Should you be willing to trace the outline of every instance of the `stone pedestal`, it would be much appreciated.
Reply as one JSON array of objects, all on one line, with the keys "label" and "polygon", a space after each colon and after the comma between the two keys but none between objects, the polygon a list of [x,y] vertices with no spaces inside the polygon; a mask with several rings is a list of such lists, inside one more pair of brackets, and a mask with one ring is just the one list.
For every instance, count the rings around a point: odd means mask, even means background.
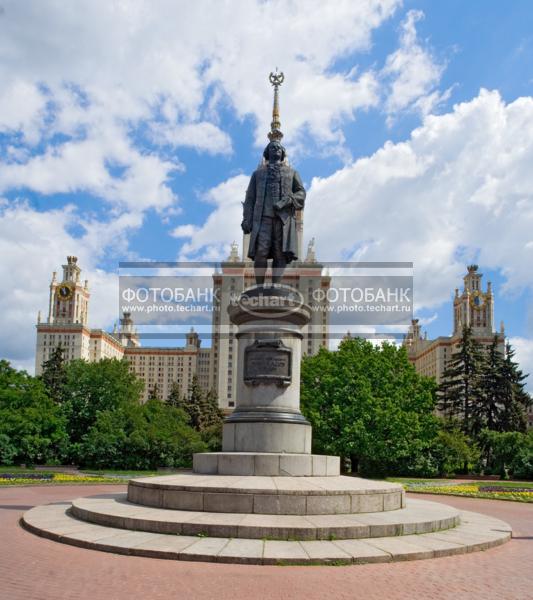
[{"label": "stone pedestal", "polygon": [[300,373],[302,329],[310,320],[310,309],[302,302],[300,297],[284,288],[255,288],[243,294],[236,305],[229,308],[231,322],[238,326],[238,361],[239,369],[235,411],[225,420],[223,438],[223,451],[238,452],[266,452],[311,453],[311,427],[300,411]]},{"label": "stone pedestal", "polygon": [[195,455],[193,466],[195,472],[206,474],[279,475],[294,476],[339,475],[339,458],[331,457],[329,470],[322,467],[327,457],[311,456],[312,428],[300,411],[300,374],[302,329],[310,320],[310,310],[297,290],[278,285],[253,288],[244,292],[237,303],[228,308],[231,322],[238,327],[238,380],[236,384],[236,409],[223,423],[223,453]]}]

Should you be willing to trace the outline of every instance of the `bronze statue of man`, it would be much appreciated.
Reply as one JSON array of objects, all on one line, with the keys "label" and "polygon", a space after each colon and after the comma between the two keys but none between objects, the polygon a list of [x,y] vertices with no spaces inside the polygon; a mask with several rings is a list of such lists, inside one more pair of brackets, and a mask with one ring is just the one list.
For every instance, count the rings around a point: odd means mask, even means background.
[{"label": "bronze statue of man", "polygon": [[268,259],[272,258],[272,283],[280,283],[286,265],[297,258],[297,236],[295,211],[303,209],[306,194],[299,174],[287,164],[285,149],[276,138],[268,144],[263,153],[266,163],[260,166],[252,175],[246,194],[244,205],[242,226],[243,232],[250,235],[248,257],[254,260],[254,268],[256,284],[261,287],[264,283]]}]

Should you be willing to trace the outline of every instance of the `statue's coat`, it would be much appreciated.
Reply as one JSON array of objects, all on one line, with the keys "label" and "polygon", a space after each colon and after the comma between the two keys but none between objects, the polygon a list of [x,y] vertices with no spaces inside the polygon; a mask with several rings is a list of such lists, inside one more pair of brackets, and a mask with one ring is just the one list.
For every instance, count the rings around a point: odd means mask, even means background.
[{"label": "statue's coat", "polygon": [[[276,215],[280,218],[283,224],[283,245],[282,250],[287,261],[297,260],[297,237],[295,211],[303,209],[306,195],[301,179],[297,171],[285,164],[281,164],[281,192],[280,199],[277,205]],[[267,191],[267,176],[268,170],[266,166],[262,166],[253,173],[246,194],[243,210],[243,228],[250,231],[250,239],[248,257],[253,260],[255,256],[257,237],[261,223],[264,202]]]}]

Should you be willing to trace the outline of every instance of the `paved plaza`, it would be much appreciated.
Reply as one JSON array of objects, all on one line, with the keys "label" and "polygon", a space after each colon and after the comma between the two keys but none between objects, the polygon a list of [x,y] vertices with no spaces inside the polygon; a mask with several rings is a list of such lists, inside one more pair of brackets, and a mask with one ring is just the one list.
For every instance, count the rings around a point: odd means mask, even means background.
[{"label": "paved plaza", "polygon": [[181,562],[115,555],[68,546],[34,536],[20,527],[18,522],[23,512],[36,505],[72,499],[82,496],[125,491],[125,486],[77,486],[45,487],[31,486],[0,489],[0,526],[2,534],[0,549],[0,599],[60,600],[65,599],[81,600],[164,599],[197,599],[238,600],[307,598],[363,599],[466,599],[531,600],[533,592],[533,505],[491,500],[416,495],[417,499],[436,500],[462,510],[475,511],[507,521],[513,528],[513,541],[488,551],[452,557],[400,563],[348,566],[331,566],[279,567]]}]

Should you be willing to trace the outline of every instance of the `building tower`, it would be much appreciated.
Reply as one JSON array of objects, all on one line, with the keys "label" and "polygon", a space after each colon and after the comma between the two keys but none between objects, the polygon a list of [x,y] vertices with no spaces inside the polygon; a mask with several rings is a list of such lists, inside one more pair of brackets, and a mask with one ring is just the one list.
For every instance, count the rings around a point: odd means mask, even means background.
[{"label": "building tower", "polygon": [[499,332],[494,331],[494,302],[491,283],[488,282],[486,292],[483,291],[482,280],[483,275],[479,272],[477,265],[469,265],[464,279],[464,288],[462,294],[456,287],[453,303],[453,332],[451,336],[441,336],[430,341],[427,337],[427,332],[422,335],[421,326],[418,319],[413,319],[408,332],[404,339],[403,344],[407,351],[409,359],[415,366],[417,372],[423,375],[433,377],[440,383],[444,372],[453,354],[458,348],[464,327],[470,327],[474,338],[481,346],[486,348],[494,342],[496,336],[498,350],[503,354],[505,350],[505,332],[502,321]]},{"label": "building tower", "polygon": [[192,326],[189,331],[186,335],[186,349],[199,349],[201,344],[201,340],[197,332],[196,332]]},{"label": "building tower", "polygon": [[494,303],[491,283],[488,281],[486,293],[482,290],[482,273],[478,272],[478,265],[469,265],[467,268],[467,273],[464,277],[464,288],[461,296],[458,289],[455,290],[455,296],[453,305],[454,317],[454,325],[453,336],[460,335],[463,327],[471,327],[474,337],[494,336]]},{"label": "building tower", "polygon": [[120,318],[120,327],[118,333],[118,339],[122,345],[126,347],[130,346],[139,347],[140,345],[139,338],[136,330],[133,324],[133,321],[129,312],[124,312],[122,318]]},{"label": "building tower", "polygon": [[56,272],[53,273],[50,289],[48,323],[51,324],[76,324],[87,325],[88,319],[88,308],[90,296],[87,279],[82,286],[80,279],[81,268],[77,265],[77,257],[73,256],[67,256],[67,264],[62,265],[63,271],[62,281],[58,282],[56,278]]},{"label": "building tower", "polygon": [[88,320],[88,312],[90,293],[87,279],[82,283],[80,278],[81,270],[77,263],[77,257],[68,255],[66,264],[62,265],[63,273],[61,282],[57,280],[57,273],[53,272],[49,290],[49,307],[47,320],[45,324],[38,317],[37,329],[35,374],[39,375],[42,371],[43,362],[49,359],[54,349],[60,345],[65,360],[80,359],[90,360],[91,347],[90,343],[91,333],[87,326]]}]

